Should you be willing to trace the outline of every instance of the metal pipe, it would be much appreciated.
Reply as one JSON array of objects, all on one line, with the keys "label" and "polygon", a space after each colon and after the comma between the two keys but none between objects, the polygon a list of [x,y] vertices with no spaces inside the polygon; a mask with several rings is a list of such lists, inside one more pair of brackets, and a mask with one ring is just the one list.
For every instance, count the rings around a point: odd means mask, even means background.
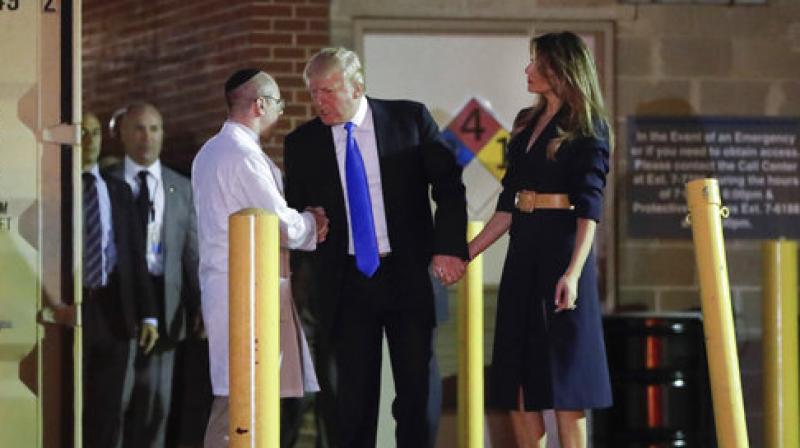
[{"label": "metal pipe", "polygon": [[763,372],[764,408],[764,446],[770,448],[787,448],[800,446],[800,435],[798,430],[798,287],[797,242],[784,240],[764,241],[762,246],[763,262]]},{"label": "metal pipe", "polygon": [[[82,140],[78,138],[78,144],[73,146],[71,165],[72,179],[72,223],[73,233],[72,237],[73,247],[73,292],[76,320],[73,335],[73,395],[74,399],[73,416],[73,446],[80,448],[83,444],[83,421],[82,417],[84,405],[83,398],[83,303],[82,299],[83,289],[82,281],[83,245],[83,206],[81,177],[82,169]],[[72,0],[72,85],[60,87],[72,89],[72,122],[80,126],[82,121],[82,0]]]},{"label": "metal pipe", "polygon": [[[464,448],[483,447],[484,441],[484,386],[483,375],[484,369],[483,346],[483,269],[482,256],[478,255],[469,263],[465,277],[459,284],[458,324],[459,346],[458,363],[459,367],[458,380],[458,446]],[[468,223],[468,241],[478,235],[483,227],[483,222],[473,221]]]},{"label": "metal pipe", "polygon": [[245,209],[229,216],[229,370],[230,375],[229,418],[229,439],[231,448],[257,447],[262,448],[279,446],[280,439],[279,402],[279,371],[280,367],[279,328],[279,222],[276,216],[260,209]]},{"label": "metal pipe", "polygon": [[727,216],[727,209],[722,207],[717,179],[697,179],[687,183],[687,198],[696,258],[699,275],[705,337],[718,443],[719,447],[734,448],[748,447],[748,442],[734,329],[721,220],[721,216]]}]

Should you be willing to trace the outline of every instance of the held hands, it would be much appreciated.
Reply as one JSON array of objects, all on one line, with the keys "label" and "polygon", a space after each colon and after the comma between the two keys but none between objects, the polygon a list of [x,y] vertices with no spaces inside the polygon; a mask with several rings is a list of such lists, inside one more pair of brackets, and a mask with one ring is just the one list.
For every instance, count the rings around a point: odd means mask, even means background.
[{"label": "held hands", "polygon": [[140,332],[139,341],[139,346],[142,350],[145,355],[149,354],[153,349],[159,337],[157,327],[151,324],[144,323],[141,328]]},{"label": "held hands", "polygon": [[570,273],[564,273],[557,282],[555,293],[555,299],[556,313],[566,310],[574,310],[577,306],[577,284],[578,276]]},{"label": "held hands", "polygon": [[450,285],[456,282],[464,275],[466,268],[466,262],[458,257],[447,255],[434,255],[432,261],[432,269],[435,276],[445,285]]},{"label": "held hands", "polygon": [[316,224],[317,234],[317,242],[320,243],[325,242],[329,228],[329,221],[326,215],[325,211],[323,207],[306,207],[305,211],[311,212],[314,218]]}]

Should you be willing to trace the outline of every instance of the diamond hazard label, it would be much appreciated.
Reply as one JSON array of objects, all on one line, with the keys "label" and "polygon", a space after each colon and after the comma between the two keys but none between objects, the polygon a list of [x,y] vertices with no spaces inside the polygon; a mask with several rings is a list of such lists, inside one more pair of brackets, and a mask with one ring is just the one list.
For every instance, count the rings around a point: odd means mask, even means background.
[{"label": "diamond hazard label", "polygon": [[473,98],[466,104],[450,124],[447,129],[453,133],[469,150],[476,154],[490,141],[501,127],[500,123],[493,116],[477,99]]}]

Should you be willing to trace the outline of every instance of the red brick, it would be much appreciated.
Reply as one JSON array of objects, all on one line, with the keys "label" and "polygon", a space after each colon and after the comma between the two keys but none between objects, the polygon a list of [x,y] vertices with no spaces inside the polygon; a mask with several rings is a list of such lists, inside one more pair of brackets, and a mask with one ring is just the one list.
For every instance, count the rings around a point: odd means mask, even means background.
[{"label": "red brick", "polygon": [[275,30],[280,31],[305,31],[307,28],[308,21],[304,20],[286,19],[280,20],[275,20],[273,25]]},{"label": "red brick", "polygon": [[308,30],[314,31],[329,32],[330,26],[327,20],[308,20]]},{"label": "red brick", "polygon": [[299,73],[302,75],[303,72],[305,68],[307,62],[304,58],[303,60],[299,60],[294,62],[295,67],[294,70],[295,73]]},{"label": "red brick", "polygon": [[302,18],[326,18],[329,16],[330,8],[326,6],[295,6],[295,17]]},{"label": "red brick", "polygon": [[284,33],[283,34],[271,33],[255,33],[251,35],[250,40],[251,43],[257,45],[280,45],[291,44],[293,39],[293,35]]},{"label": "red brick", "polygon": [[286,106],[284,113],[288,116],[304,116],[308,113],[307,106],[303,104],[297,105],[292,104]]},{"label": "red brick", "polygon": [[277,73],[286,74],[286,73],[290,74],[294,73],[293,70],[293,64],[290,62],[280,62],[276,61],[262,62],[258,61],[258,66],[264,70],[272,74]]},{"label": "red brick", "polygon": [[276,81],[282,88],[301,87],[305,87],[305,84],[301,76],[293,75],[278,75],[274,77]]},{"label": "red brick", "polygon": [[255,5],[252,9],[252,14],[255,16],[259,16],[272,18],[283,17],[293,17],[293,10],[292,6],[286,5]]},{"label": "red brick", "polygon": [[251,17],[248,23],[249,30],[254,31],[268,31],[273,29],[273,20],[266,17],[253,16],[255,17]]},{"label": "red brick", "polygon": [[312,34],[298,33],[294,35],[295,39],[297,45],[306,46],[325,46],[330,44],[330,36],[326,33],[318,33]]},{"label": "red brick", "polygon": [[300,48],[292,47],[277,47],[273,49],[273,53],[275,58],[281,58],[292,59],[305,58],[305,50]]},{"label": "red brick", "polygon": [[294,93],[294,100],[297,102],[302,103],[306,103],[311,104],[311,99],[310,95],[305,88],[303,90],[299,90],[295,92]]}]

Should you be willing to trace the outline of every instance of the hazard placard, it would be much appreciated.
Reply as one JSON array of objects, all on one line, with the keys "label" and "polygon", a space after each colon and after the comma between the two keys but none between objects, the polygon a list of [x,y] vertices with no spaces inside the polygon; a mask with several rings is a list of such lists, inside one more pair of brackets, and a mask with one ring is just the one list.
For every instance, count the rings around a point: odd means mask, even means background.
[{"label": "hazard placard", "polygon": [[506,163],[507,145],[510,137],[509,131],[502,126],[489,107],[487,102],[472,97],[458,112],[455,117],[442,132],[443,138],[449,142],[455,152],[456,158],[459,164],[465,167],[476,159],[496,180],[501,180],[505,173]]},{"label": "hazard placard", "polygon": [[447,127],[450,132],[457,137],[462,144],[476,154],[485,146],[501,127],[500,123],[493,116],[475,97],[465,105]]}]

